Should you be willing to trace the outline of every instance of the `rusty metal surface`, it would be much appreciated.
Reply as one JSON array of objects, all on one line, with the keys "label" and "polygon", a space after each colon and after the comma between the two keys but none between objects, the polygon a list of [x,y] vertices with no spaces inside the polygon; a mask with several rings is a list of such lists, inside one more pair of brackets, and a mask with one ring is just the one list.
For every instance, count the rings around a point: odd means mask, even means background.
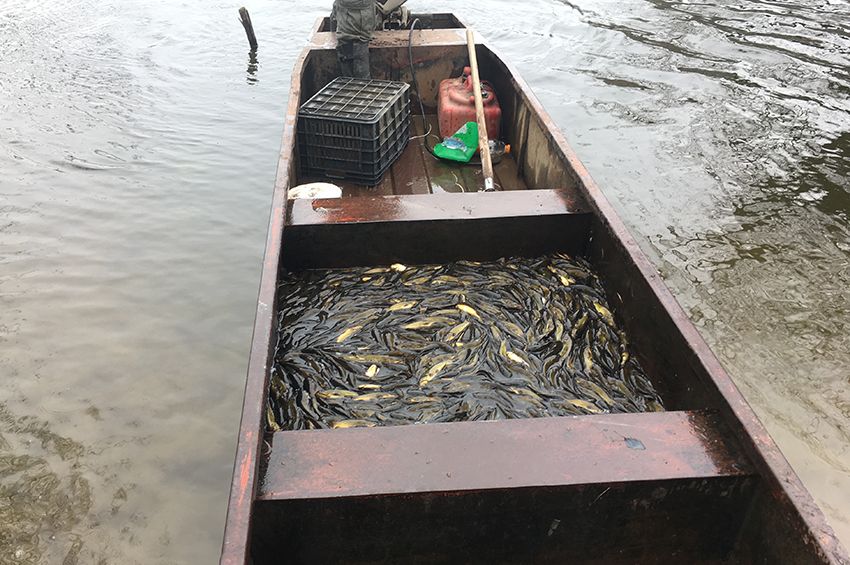
[{"label": "rusty metal surface", "polygon": [[330,224],[305,224],[288,227],[284,236],[284,244],[287,250],[283,259],[283,266],[288,269],[333,268],[399,263],[412,264],[440,264],[460,260],[490,261],[513,256],[536,257],[558,252],[581,256],[586,252],[592,218],[591,214],[563,214],[459,219],[412,220],[389,222],[365,222]]},{"label": "rusty metal surface", "polygon": [[[442,12],[444,13],[411,13],[408,21],[421,20],[416,29],[422,28],[433,29],[457,29],[469,27],[463,20],[452,13]],[[315,32],[324,33],[332,31],[332,25],[330,16],[319,18],[318,22],[314,29]]]},{"label": "rusty metal surface", "polygon": [[[465,31],[461,29],[438,29],[434,30],[415,30],[413,36],[413,47],[425,46],[432,47],[456,45],[466,45]],[[395,47],[407,47],[409,39],[409,30],[402,30],[398,31],[383,31],[375,32],[375,36],[370,43],[370,48]],[[318,32],[312,36],[310,46],[315,49],[335,49],[337,42],[335,33],[329,32]]]},{"label": "rusty metal surface", "polygon": [[[269,363],[274,332],[273,326],[283,227],[285,220],[285,211],[288,180],[291,174],[297,113],[300,101],[300,85],[303,66],[310,49],[305,47],[294,65],[271,210],[254,326],[233,475],[226,518],[220,565],[242,565],[248,562],[253,508],[259,476],[260,448],[264,430],[263,420],[268,385]],[[318,29],[319,21],[313,28]]]},{"label": "rusty metal surface", "polygon": [[517,488],[321,499],[259,500],[256,507],[257,527],[252,546],[253,565],[290,564],[398,565],[473,564],[479,565],[572,564],[593,565],[678,564],[725,565],[756,562],[737,558],[736,539],[758,479],[754,477],[726,477],[707,479],[683,479],[551,487]]},{"label": "rusty metal surface", "polygon": [[797,513],[805,526],[796,532],[805,544],[815,546],[825,563],[850,564],[850,556],[840,543],[822,512],[741,393],[663,281],[657,269],[641,249],[615,210],[570,146],[565,137],[512,64],[500,56],[497,51],[491,48],[495,56],[503,61],[525,101],[547,126],[550,134],[561,150],[565,161],[571,167],[590,206],[612,238],[617,241],[624,256],[634,268],[636,275],[646,280],[661,307],[671,319],[689,347],[701,369],[700,373],[708,377],[704,384],[722,397],[721,408],[732,430],[742,442],[742,446],[777,495],[788,500],[787,510]]},{"label": "rusty metal surface", "polygon": [[663,412],[456,423],[339,430],[313,430],[276,433],[258,499],[299,499],[513,488],[704,478],[745,475],[753,472],[725,437],[717,417],[703,412]]},{"label": "rusty metal surface", "polygon": [[464,194],[450,193],[427,195],[380,196],[366,196],[354,198],[302,200],[289,201],[286,225],[336,224],[374,222],[476,219],[504,217],[506,208],[511,210],[511,216],[546,216],[586,212],[583,202],[569,191],[557,189],[542,189],[501,193],[485,192]]},{"label": "rusty metal surface", "polygon": [[[616,242],[614,259],[622,264],[622,276],[637,277],[648,290],[650,300],[669,321],[688,349],[682,355],[712,399],[726,428],[734,435],[763,482],[764,493],[753,504],[772,512],[765,520],[751,514],[750,525],[754,528],[774,523],[774,532],[744,532],[760,539],[763,547],[774,545],[779,548],[793,547],[811,562],[846,563],[850,561],[819,509],[754,413],[665,285],[653,265],[645,255],[552,121],[513,66],[505,61],[505,66],[530,113],[543,122],[552,142],[556,144],[564,166],[570,168],[583,196],[608,238]],[[299,100],[299,86],[305,57],[310,49],[331,49],[327,38],[314,33],[315,43],[302,54],[294,70],[268,238],[235,467],[221,564],[247,564],[252,512],[257,486],[262,436],[262,413],[266,389],[278,266],[281,260],[281,243],[283,235],[286,191],[293,174],[294,128]],[[454,37],[432,35],[438,45],[456,45]],[[504,216],[513,216],[513,210],[505,205]]]}]

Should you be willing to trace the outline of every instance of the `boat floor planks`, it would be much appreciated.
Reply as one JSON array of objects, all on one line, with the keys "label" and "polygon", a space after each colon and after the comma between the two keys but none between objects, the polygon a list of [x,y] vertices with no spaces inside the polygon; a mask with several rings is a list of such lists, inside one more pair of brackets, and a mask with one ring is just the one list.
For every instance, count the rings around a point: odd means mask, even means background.
[{"label": "boat floor planks", "polygon": [[[422,139],[411,139],[400,157],[377,185],[371,187],[340,179],[330,179],[322,177],[306,177],[298,179],[300,183],[321,182],[330,182],[342,187],[344,197],[371,196],[453,193],[472,193],[482,191],[484,187],[483,176],[479,165],[462,165],[439,160],[423,147]],[[495,181],[497,188],[505,191],[514,190],[524,190],[529,188],[519,173],[514,156],[508,152],[500,163],[494,165]],[[433,132],[424,139],[431,148],[437,141],[438,123],[436,114],[425,114]],[[423,135],[421,114],[411,114],[411,128],[415,136]]]}]

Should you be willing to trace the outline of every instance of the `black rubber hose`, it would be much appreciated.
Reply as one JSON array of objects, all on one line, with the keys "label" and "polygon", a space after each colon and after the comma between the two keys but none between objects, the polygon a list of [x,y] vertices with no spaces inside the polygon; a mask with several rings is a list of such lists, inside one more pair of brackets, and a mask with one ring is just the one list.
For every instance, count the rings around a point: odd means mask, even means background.
[{"label": "black rubber hose", "polygon": [[412,44],[412,38],[415,27],[420,22],[418,18],[415,18],[411,24],[409,34],[408,51],[409,61],[412,77],[417,94],[423,126],[423,144],[433,155],[433,151],[428,147],[426,142],[429,126],[424,109],[424,105],[422,101],[422,95],[418,85],[413,59]]},{"label": "black rubber hose", "polygon": [[[433,156],[437,159],[440,159],[427,144],[427,133],[429,126],[424,109],[424,105],[422,101],[422,95],[419,88],[413,61],[412,44],[412,38],[415,27],[420,22],[417,17],[411,24],[409,33],[408,50],[410,68],[415,89],[416,89],[423,126],[422,146]],[[475,162],[471,161],[466,163],[453,162],[452,164],[460,166],[480,166],[481,162]]]}]

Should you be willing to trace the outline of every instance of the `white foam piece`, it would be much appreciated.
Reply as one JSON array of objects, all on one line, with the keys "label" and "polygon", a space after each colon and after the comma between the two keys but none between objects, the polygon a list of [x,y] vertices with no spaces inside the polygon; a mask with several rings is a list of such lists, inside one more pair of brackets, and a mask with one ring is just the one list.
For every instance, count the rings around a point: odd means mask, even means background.
[{"label": "white foam piece", "polygon": [[288,199],[308,199],[331,198],[342,198],[342,190],[339,186],[329,183],[317,182],[300,185],[289,189],[288,194]]}]

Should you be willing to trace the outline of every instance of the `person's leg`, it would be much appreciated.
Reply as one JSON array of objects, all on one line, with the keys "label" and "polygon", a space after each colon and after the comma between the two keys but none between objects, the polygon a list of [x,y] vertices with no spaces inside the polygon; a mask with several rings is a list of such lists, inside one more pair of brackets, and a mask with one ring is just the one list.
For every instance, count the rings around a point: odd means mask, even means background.
[{"label": "person's leg", "polygon": [[340,69],[340,76],[345,76],[349,77],[354,75],[353,60],[354,62],[354,42],[349,40],[338,40],[337,53]]},{"label": "person's leg", "polygon": [[371,78],[369,55],[369,42],[359,41],[354,42],[353,59],[353,76],[358,78],[367,79]]},{"label": "person's leg", "polygon": [[371,76],[369,68],[369,56],[368,43],[361,41],[338,40],[337,53],[340,66],[341,76],[369,79]]}]

